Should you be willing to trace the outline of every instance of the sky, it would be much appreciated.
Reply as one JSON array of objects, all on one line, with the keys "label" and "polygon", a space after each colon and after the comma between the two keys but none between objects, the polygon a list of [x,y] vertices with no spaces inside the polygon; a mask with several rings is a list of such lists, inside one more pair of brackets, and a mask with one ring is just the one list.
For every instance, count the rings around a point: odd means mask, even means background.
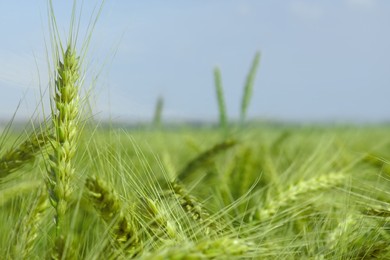
[{"label": "sky", "polygon": [[[375,122],[390,121],[390,9],[390,1],[384,0],[206,0],[129,1],[107,0],[94,30],[85,63],[87,78],[96,78],[93,91],[90,95],[94,115],[98,118],[122,121],[147,121],[152,119],[156,101],[160,95],[164,98],[163,118],[170,120],[195,120],[218,121],[218,114],[213,75],[214,66],[218,66],[221,70],[228,116],[232,119],[238,118],[245,80],[256,51],[261,51],[261,59],[248,112],[249,118],[304,122],[319,121],[339,121]],[[46,46],[50,45],[47,21],[47,0],[19,1],[0,0],[0,92],[0,118],[10,119],[20,103],[16,118],[29,118],[39,106],[40,95],[47,87],[48,67]],[[52,0],[59,30],[64,36],[68,32],[71,1]],[[86,0],[83,6],[80,21],[80,42],[84,39],[86,27],[99,1]]]}]

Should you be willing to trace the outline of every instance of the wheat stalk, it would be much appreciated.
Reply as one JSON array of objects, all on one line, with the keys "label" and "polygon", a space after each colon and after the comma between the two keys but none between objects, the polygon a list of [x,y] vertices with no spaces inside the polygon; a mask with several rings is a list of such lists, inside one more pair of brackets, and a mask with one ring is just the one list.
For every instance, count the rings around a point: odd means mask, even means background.
[{"label": "wheat stalk", "polygon": [[72,245],[69,245],[66,237],[62,235],[58,236],[54,242],[55,242],[54,247],[51,253],[48,257],[53,260],[63,260],[68,259],[70,260],[77,259],[77,256],[75,251]]}]

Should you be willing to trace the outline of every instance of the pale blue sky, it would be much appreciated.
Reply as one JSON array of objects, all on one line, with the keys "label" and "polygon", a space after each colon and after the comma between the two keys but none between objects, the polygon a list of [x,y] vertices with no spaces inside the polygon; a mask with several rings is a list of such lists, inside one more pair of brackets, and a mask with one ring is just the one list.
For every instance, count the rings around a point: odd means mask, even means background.
[{"label": "pale blue sky", "polygon": [[[156,98],[161,94],[165,100],[164,117],[172,119],[196,119],[217,120],[218,116],[212,71],[215,64],[221,68],[229,117],[237,118],[239,111],[243,86],[251,62],[256,51],[261,51],[262,57],[256,80],[253,98],[248,112],[250,117],[255,117],[299,121],[343,120],[354,121],[390,121],[390,1],[384,0],[253,0],[131,1],[107,0],[93,36],[89,56],[91,63],[89,72],[93,74],[104,66],[97,84],[95,113],[102,117],[110,116],[119,120],[148,120],[152,117]],[[38,69],[41,76],[41,84],[45,85],[47,70],[43,35],[47,35],[46,0],[12,1],[0,0],[0,89],[0,117],[9,118],[19,102],[23,98],[19,116],[30,116],[39,96]],[[54,1],[60,29],[65,32],[68,25],[65,18],[69,16],[69,1]],[[84,6],[84,16],[81,22],[86,23],[96,1],[86,0]]]}]

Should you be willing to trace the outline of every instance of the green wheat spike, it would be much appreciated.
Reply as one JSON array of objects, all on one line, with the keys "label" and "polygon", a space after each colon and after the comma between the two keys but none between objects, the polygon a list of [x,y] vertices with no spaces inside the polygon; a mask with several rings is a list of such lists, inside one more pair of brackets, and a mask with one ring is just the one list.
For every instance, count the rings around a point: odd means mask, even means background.
[{"label": "green wheat spike", "polygon": [[245,85],[243,95],[241,106],[240,119],[241,124],[243,124],[246,118],[247,111],[253,92],[253,87],[255,79],[255,76],[259,65],[260,57],[260,52],[257,52],[252,63],[252,65],[248,75],[247,76]]},{"label": "green wheat spike", "polygon": [[221,73],[219,68],[217,67],[215,67],[214,72],[214,76],[216,91],[218,104],[219,110],[219,119],[220,127],[222,128],[226,128],[227,126],[227,118],[226,107],[224,97],[222,82]]},{"label": "green wheat spike", "polygon": [[162,117],[162,113],[164,104],[164,100],[162,96],[159,96],[156,103],[155,111],[153,121],[153,126],[158,128],[159,127],[161,126]]},{"label": "green wheat spike", "polygon": [[177,179],[181,181],[185,180],[188,176],[189,176],[196,170],[207,165],[219,154],[233,147],[237,144],[236,140],[230,139],[228,139],[216,144],[216,145],[201,153],[196,157],[187,163],[187,164],[178,174]]}]

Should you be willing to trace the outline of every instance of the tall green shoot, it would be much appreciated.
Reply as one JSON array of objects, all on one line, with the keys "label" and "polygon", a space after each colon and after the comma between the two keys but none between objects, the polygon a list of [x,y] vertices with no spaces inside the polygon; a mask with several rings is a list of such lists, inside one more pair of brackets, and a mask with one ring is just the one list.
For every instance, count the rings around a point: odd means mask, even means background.
[{"label": "tall green shoot", "polygon": [[247,115],[247,112],[249,105],[253,92],[253,88],[255,80],[255,76],[259,65],[260,59],[260,52],[257,52],[253,60],[252,65],[249,72],[247,76],[242,99],[240,115],[240,121],[241,125],[243,125]]},{"label": "tall green shoot", "polygon": [[52,104],[52,122],[54,129],[54,134],[50,141],[53,151],[49,156],[47,186],[48,188],[50,201],[55,210],[55,220],[57,237],[63,237],[64,222],[65,214],[68,208],[70,193],[71,195],[71,180],[75,170],[72,162],[76,151],[77,137],[79,129],[78,125],[79,109],[79,89],[82,83],[83,77],[80,70],[80,60],[75,48],[77,36],[74,33],[75,12],[76,8],[75,2],[73,5],[71,22],[68,39],[65,46],[61,43],[57,28],[52,2],[49,1],[51,25],[52,30],[52,44],[54,55],[52,78],[51,85],[53,93]]},{"label": "tall green shoot", "polygon": [[[66,237],[69,230],[68,220],[66,213],[69,212],[71,207],[70,198],[73,192],[73,180],[76,170],[73,160],[76,154],[78,139],[81,130],[80,117],[81,108],[80,95],[80,89],[84,81],[84,73],[82,65],[91,37],[92,32],[103,5],[103,0],[96,14],[92,15],[88,25],[86,34],[82,44],[81,51],[77,51],[77,47],[80,24],[81,12],[77,15],[77,1],[74,0],[72,10],[69,28],[69,32],[67,37],[64,41],[59,32],[52,1],[48,0],[48,12],[53,63],[49,73],[50,77],[49,83],[52,95],[51,102],[51,118],[54,133],[49,140],[49,142],[53,149],[49,157],[47,164],[47,171],[46,184],[49,195],[49,200],[55,211],[54,217],[56,230],[56,237],[54,249],[51,257],[55,259],[64,259],[71,256],[69,249],[66,242]],[[80,18],[76,18],[79,14]]]},{"label": "tall green shoot", "polygon": [[218,104],[219,110],[219,123],[221,128],[226,129],[227,125],[227,118],[226,107],[224,97],[222,82],[221,73],[219,68],[217,67],[215,67],[214,72],[214,78],[216,91]]},{"label": "tall green shoot", "polygon": [[153,126],[157,128],[161,127],[162,115],[163,108],[164,104],[164,100],[162,96],[159,96],[156,103],[154,116],[153,119]]}]

